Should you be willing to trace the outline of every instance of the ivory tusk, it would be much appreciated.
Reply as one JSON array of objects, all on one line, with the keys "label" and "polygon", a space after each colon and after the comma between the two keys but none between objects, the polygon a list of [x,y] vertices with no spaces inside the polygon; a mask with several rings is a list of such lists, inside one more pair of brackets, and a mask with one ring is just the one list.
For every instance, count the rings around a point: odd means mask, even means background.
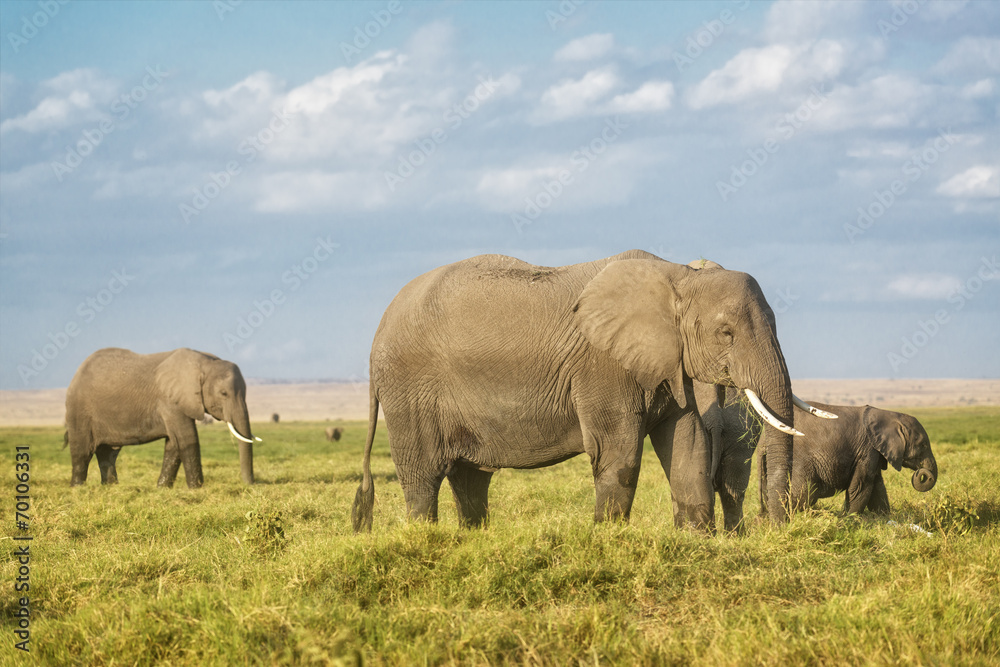
[{"label": "ivory tusk", "polygon": [[253,440],[244,437],[238,433],[234,427],[231,422],[227,422],[227,425],[231,433],[238,439],[243,442],[252,444]]},{"label": "ivory tusk", "polygon": [[785,424],[768,411],[757,395],[751,389],[743,389],[751,405],[764,421],[775,428],[783,432],[796,436],[801,436],[804,434]]},{"label": "ivory tusk", "polygon": [[837,419],[838,415],[815,408],[793,394],[793,401],[794,405],[805,411],[809,412],[818,417],[826,419]]}]

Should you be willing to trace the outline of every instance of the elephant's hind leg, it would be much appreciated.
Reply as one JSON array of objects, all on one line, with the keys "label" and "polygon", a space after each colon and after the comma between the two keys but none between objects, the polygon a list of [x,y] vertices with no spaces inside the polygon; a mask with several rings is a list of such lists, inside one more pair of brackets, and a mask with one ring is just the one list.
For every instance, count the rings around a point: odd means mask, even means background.
[{"label": "elephant's hind leg", "polygon": [[71,477],[71,486],[83,485],[87,480],[89,465],[94,453],[94,447],[89,425],[82,427],[78,424],[68,426],[64,438],[65,444],[70,450],[72,470]]},{"label": "elephant's hind leg", "polygon": [[89,465],[93,455],[93,451],[76,451],[84,448],[79,448],[71,452],[72,470],[71,485],[76,486],[84,484],[87,478]]},{"label": "elephant's hind leg", "polygon": [[482,470],[469,464],[461,463],[455,463],[447,475],[458,509],[459,522],[464,527],[480,527],[486,525],[488,518],[488,491],[493,471]]},{"label": "elephant's hind leg", "polygon": [[116,468],[116,460],[120,451],[120,447],[112,447],[105,444],[101,444],[96,449],[96,455],[101,475],[102,484],[117,484],[118,480]]}]

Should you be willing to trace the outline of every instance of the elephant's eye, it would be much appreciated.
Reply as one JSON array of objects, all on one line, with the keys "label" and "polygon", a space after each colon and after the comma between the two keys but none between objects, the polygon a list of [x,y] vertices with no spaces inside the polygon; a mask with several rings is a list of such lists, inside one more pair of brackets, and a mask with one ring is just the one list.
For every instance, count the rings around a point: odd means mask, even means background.
[{"label": "elephant's eye", "polygon": [[220,392],[223,397],[228,397],[228,392],[229,391],[223,390]]},{"label": "elephant's eye", "polygon": [[733,338],[732,329],[727,325],[723,325],[718,331],[718,336],[721,342],[728,345],[733,343]]}]

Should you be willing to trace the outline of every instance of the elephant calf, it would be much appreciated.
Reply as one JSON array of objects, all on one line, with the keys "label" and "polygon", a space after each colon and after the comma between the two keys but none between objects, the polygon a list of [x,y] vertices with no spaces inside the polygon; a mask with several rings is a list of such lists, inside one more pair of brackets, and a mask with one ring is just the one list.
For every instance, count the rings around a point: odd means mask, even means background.
[{"label": "elephant calf", "polygon": [[[888,514],[890,507],[882,472],[890,464],[899,471],[903,467],[914,470],[911,482],[916,491],[927,492],[935,485],[938,471],[928,435],[918,420],[909,415],[870,407],[834,406],[810,403],[818,408],[838,414],[839,420],[812,420],[805,436],[794,438],[792,474],[789,497],[792,509],[811,507],[817,499],[830,497],[839,491],[845,491],[844,514],[859,513],[866,509],[878,514]],[[796,407],[795,412],[796,424],[806,414]],[[761,475],[766,474],[766,455],[762,458]]]},{"label": "elephant calf", "polygon": [[734,390],[694,381],[694,393],[697,407],[712,449],[711,478],[723,509],[725,529],[729,531],[738,531],[743,519],[743,504],[751,473],[752,458],[761,434],[763,423],[739,399],[739,395]]}]

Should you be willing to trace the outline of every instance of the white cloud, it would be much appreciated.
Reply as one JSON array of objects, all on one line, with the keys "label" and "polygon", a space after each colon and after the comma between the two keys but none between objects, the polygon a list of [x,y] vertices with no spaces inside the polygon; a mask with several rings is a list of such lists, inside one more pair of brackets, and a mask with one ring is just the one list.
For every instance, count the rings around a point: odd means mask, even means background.
[{"label": "white cloud", "polygon": [[772,4],[768,11],[764,32],[766,38],[772,42],[794,42],[827,34],[838,28],[849,28],[863,16],[865,10],[864,3],[836,0],[814,1],[809,2],[795,1],[779,1]]},{"label": "white cloud", "polygon": [[817,41],[794,44],[773,44],[765,47],[744,49],[721,67],[715,70],[688,91],[686,98],[688,105],[695,109],[705,108],[723,104],[734,104],[757,96],[772,95],[784,87],[792,85],[801,87],[805,84],[836,79],[841,73],[847,60],[848,48],[844,43],[829,39],[822,39]]},{"label": "white cloud", "polygon": [[[968,0],[928,0],[920,6],[917,16],[920,20],[927,22],[934,23],[948,20],[953,16],[961,12],[968,4]],[[908,2],[908,0],[897,0],[893,4],[896,6],[901,6]]]},{"label": "white cloud", "polygon": [[961,90],[960,94],[962,98],[970,100],[989,98],[995,93],[996,89],[995,83],[993,79],[982,79],[974,83],[964,86]]},{"label": "white cloud", "polygon": [[565,80],[548,88],[542,95],[540,107],[536,113],[536,118],[546,121],[558,120],[587,113],[593,109],[593,105],[607,97],[621,83],[613,66],[608,66],[589,71],[580,80]]},{"label": "white cloud", "polygon": [[33,109],[22,115],[4,120],[0,125],[0,134],[16,130],[32,133],[58,130],[82,123],[98,121],[108,116],[110,104],[117,85],[94,69],[78,69],[63,73],[42,83],[40,89],[46,93]]},{"label": "white cloud", "polygon": [[618,143],[619,139],[615,143],[605,144],[599,154],[593,152],[589,158],[583,151],[575,151],[569,156],[538,155],[517,165],[483,169],[475,188],[475,196],[481,206],[503,213],[523,212],[527,199],[535,200],[545,192],[551,196],[551,210],[579,210],[594,206],[620,205],[628,202],[651,165],[660,159],[645,142],[630,142]]},{"label": "white cloud", "polygon": [[933,273],[927,274],[906,274],[898,276],[888,284],[887,291],[890,296],[907,299],[938,300],[946,298],[961,286],[961,281],[956,277],[952,275]]},{"label": "white cloud", "polygon": [[941,98],[941,89],[923,82],[908,74],[890,73],[862,82],[855,86],[847,85],[836,86],[828,93],[828,98],[816,112],[809,126],[829,131],[837,131],[862,127],[883,129],[912,127],[927,122],[929,111],[937,106]]},{"label": "white cloud", "polygon": [[314,210],[347,211],[367,210],[380,207],[386,204],[390,193],[381,173],[333,172],[317,170],[280,171],[264,176],[258,182],[255,189],[255,210],[270,213],[290,213]]},{"label": "white cloud", "polygon": [[995,198],[1000,197],[1000,167],[988,165],[977,165],[955,175],[940,185],[936,191],[940,194],[951,197],[962,198]]},{"label": "white cloud", "polygon": [[996,38],[976,37],[962,37],[953,45],[945,56],[932,68],[932,72],[938,75],[948,75],[959,76],[966,80],[971,76],[975,77],[1000,72],[1000,39]]},{"label": "white cloud", "polygon": [[671,107],[675,91],[673,84],[667,81],[651,81],[645,83],[638,89],[631,93],[617,95],[610,101],[607,110],[612,113],[630,113],[667,110]]},{"label": "white cloud", "polygon": [[743,50],[719,69],[713,71],[703,80],[691,89],[687,97],[688,104],[696,110],[721,104],[736,103],[756,94],[776,91],[781,86],[786,72],[792,62],[800,53],[800,49],[780,44],[759,48],[751,48]]},{"label": "white cloud", "polygon": [[612,34],[594,34],[573,40],[568,43],[555,53],[554,59],[558,61],[583,61],[597,59],[609,53],[614,45],[614,38]]}]

